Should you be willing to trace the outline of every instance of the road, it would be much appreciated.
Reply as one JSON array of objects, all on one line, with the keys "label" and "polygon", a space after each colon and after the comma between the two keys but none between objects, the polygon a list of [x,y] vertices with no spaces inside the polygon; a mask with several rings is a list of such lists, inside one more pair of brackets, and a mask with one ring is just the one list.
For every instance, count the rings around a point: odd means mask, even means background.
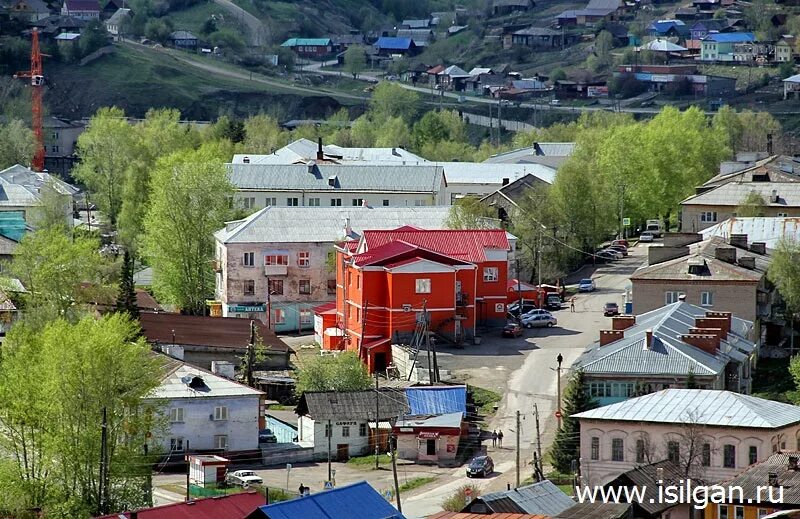
[{"label": "road", "polygon": [[268,30],[260,19],[240,7],[229,0],[213,0],[215,4],[228,11],[229,15],[233,16],[247,26],[249,34],[250,46],[255,47],[264,46],[268,41]]}]

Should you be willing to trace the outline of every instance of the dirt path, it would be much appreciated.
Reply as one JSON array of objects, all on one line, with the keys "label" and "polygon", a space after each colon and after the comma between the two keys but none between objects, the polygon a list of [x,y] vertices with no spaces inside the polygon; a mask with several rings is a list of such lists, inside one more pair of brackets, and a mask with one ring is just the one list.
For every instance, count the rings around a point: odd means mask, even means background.
[{"label": "dirt path", "polygon": [[260,19],[240,7],[229,0],[213,0],[215,4],[223,8],[231,15],[248,27],[250,43],[250,47],[259,47],[267,44],[269,34],[267,28]]}]

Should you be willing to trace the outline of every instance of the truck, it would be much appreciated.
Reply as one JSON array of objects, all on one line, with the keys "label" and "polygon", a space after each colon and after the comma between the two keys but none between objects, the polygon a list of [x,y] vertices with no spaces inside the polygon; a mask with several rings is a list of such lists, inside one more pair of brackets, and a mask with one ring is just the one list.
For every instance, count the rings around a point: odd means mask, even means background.
[{"label": "truck", "polygon": [[660,220],[656,219],[650,219],[646,221],[646,226],[645,230],[650,233],[657,237],[660,237],[662,233],[662,226]]}]

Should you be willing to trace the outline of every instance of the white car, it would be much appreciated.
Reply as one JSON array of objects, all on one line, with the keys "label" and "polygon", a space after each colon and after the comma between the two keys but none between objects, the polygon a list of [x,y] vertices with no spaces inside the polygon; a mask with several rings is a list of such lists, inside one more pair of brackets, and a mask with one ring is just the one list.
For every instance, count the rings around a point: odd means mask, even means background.
[{"label": "white car", "polygon": [[245,488],[255,484],[263,484],[263,479],[251,470],[239,470],[228,474],[226,479],[229,484],[233,484],[241,486]]},{"label": "white car", "polygon": [[579,281],[578,290],[580,292],[591,292],[595,290],[596,286],[594,280],[589,278],[586,278]]},{"label": "white car", "polygon": [[639,240],[641,242],[653,242],[655,237],[653,233],[649,232],[644,232],[640,235]]}]

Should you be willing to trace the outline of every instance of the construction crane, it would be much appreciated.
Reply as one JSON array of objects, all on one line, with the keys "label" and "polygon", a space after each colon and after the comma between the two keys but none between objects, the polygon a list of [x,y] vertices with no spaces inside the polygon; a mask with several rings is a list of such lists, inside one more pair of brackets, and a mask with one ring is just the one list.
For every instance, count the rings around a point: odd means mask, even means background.
[{"label": "construction crane", "polygon": [[42,62],[42,56],[39,45],[38,29],[34,28],[32,31],[31,66],[29,71],[22,71],[14,75],[14,78],[30,78],[32,90],[31,92],[32,108],[32,127],[36,141],[36,150],[32,162],[32,169],[40,172],[44,170],[45,156],[45,152],[43,134],[42,104],[43,96],[44,80]]}]

